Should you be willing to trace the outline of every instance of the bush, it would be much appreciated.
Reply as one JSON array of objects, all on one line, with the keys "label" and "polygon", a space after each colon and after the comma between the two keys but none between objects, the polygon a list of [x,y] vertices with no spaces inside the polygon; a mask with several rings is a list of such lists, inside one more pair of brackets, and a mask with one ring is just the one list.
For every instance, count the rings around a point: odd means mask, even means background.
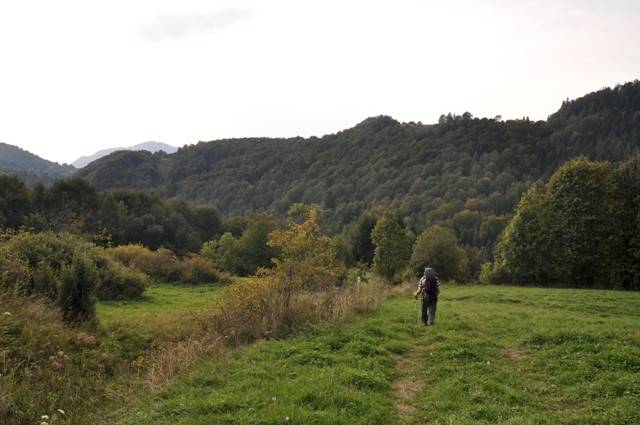
[{"label": "bush", "polygon": [[181,271],[178,259],[170,250],[162,248],[155,251],[151,250],[139,245],[126,245],[107,249],[106,251],[109,256],[123,265],[131,267],[136,270],[145,274],[155,281],[162,282],[175,282],[180,280],[181,276]]},{"label": "bush", "polygon": [[94,307],[96,295],[108,294],[108,299],[122,299],[140,296],[146,284],[146,278],[115,263],[106,257],[103,250],[80,238],[69,234],[48,232],[37,234],[25,232],[5,236],[0,244],[0,286],[24,296],[41,294],[57,305],[62,310],[64,320],[71,321],[90,319],[94,316]]},{"label": "bush", "polygon": [[112,248],[106,250],[107,254],[113,259],[119,263],[125,266],[131,266],[132,261],[137,257],[146,254],[151,251],[141,245],[134,244],[129,245],[124,245]]},{"label": "bush", "polygon": [[134,258],[131,263],[132,267],[144,273],[156,281],[165,282],[174,282],[180,280],[180,269],[179,262],[176,256],[168,249],[161,248],[156,251],[148,250]]},{"label": "bush", "polygon": [[180,280],[185,283],[195,284],[214,283],[219,281],[220,277],[218,273],[210,262],[201,256],[195,254],[191,254],[185,258],[180,262]]},{"label": "bush", "polygon": [[354,312],[366,311],[376,305],[378,300],[386,293],[382,286],[374,285],[346,284],[341,287],[337,286],[342,267],[336,259],[331,239],[321,234],[317,222],[320,212],[314,208],[309,208],[302,220],[290,220],[289,227],[272,232],[267,243],[281,252],[281,259],[275,260],[274,269],[262,269],[258,278],[243,281],[225,287],[222,293],[220,307],[212,319],[216,331],[233,343],[245,343],[261,337],[279,337],[287,335],[304,324],[342,318]]},{"label": "bush", "polygon": [[23,295],[42,294],[55,303],[61,310],[66,321],[73,321],[91,319],[94,315],[95,293],[97,278],[96,260],[99,251],[94,245],[69,234],[57,234],[50,232],[36,234],[26,232],[12,235],[4,241],[2,249],[19,259],[19,263],[28,266],[30,276],[29,280],[18,280],[13,283],[14,290]]},{"label": "bush", "polygon": [[14,253],[9,251],[6,247],[0,247],[0,289],[5,289],[16,290],[19,292],[23,292],[30,287],[32,276],[27,262],[19,257]]},{"label": "bush", "polygon": [[116,300],[137,299],[141,297],[147,287],[150,283],[149,277],[143,273],[113,261],[107,258],[103,258],[99,263],[100,282],[97,289],[97,297],[101,300]]},{"label": "bush", "polygon": [[151,250],[139,245],[128,245],[107,249],[107,254],[113,259],[121,264],[128,266],[146,275],[155,281],[162,282],[207,283],[216,283],[219,279],[219,275],[212,262],[197,254],[190,254],[180,261],[174,253],[167,249],[161,248],[155,251]]},{"label": "bush", "polygon": [[84,254],[76,253],[69,264],[63,266],[60,275],[60,285],[57,299],[57,303],[62,311],[63,319],[67,322],[75,322],[90,319],[95,316],[95,294],[98,281],[98,271],[95,263]]}]

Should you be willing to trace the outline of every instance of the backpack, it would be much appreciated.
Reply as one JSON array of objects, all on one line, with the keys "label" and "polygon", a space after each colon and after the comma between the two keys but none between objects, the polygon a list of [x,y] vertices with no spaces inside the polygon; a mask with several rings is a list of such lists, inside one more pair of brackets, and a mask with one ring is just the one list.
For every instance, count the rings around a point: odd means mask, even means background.
[{"label": "backpack", "polygon": [[423,296],[424,299],[431,302],[436,302],[438,297],[439,291],[437,275],[434,273],[428,273],[424,275],[425,279],[425,282]]}]

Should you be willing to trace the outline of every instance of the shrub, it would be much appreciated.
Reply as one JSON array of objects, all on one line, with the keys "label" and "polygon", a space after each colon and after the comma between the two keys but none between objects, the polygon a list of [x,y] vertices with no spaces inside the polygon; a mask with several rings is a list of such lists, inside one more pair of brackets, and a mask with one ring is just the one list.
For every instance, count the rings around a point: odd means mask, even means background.
[{"label": "shrub", "polygon": [[112,259],[104,258],[99,263],[99,269],[100,281],[97,290],[97,297],[101,300],[115,300],[136,299],[141,297],[147,287],[150,283],[149,277],[138,271],[111,260]]},{"label": "shrub", "polygon": [[185,258],[180,263],[180,280],[185,283],[198,284],[218,282],[220,278],[218,273],[210,262],[201,256],[195,254],[191,254]]},{"label": "shrub", "polygon": [[30,277],[27,281],[17,281],[13,283],[14,290],[23,295],[42,294],[55,303],[61,310],[66,321],[72,321],[90,319],[94,316],[95,291],[97,280],[97,270],[95,262],[99,251],[94,245],[72,235],[63,233],[59,234],[50,232],[34,234],[27,231],[10,236],[3,244],[2,249],[20,259],[23,265],[28,265]]},{"label": "shrub", "polygon": [[370,310],[385,293],[382,286],[374,285],[344,284],[341,288],[337,286],[341,266],[336,259],[331,239],[321,234],[317,222],[320,212],[314,208],[309,208],[303,222],[291,220],[289,228],[273,231],[269,238],[269,245],[281,251],[281,259],[276,260],[274,269],[262,269],[259,277],[226,286],[222,292],[220,307],[213,318],[214,329],[233,343],[245,343],[261,337],[278,337],[287,335],[304,324],[325,320],[336,320],[354,312]]},{"label": "shrub", "polygon": [[106,250],[107,254],[116,261],[123,265],[127,266],[131,266],[132,261],[137,257],[148,253],[150,250],[146,248],[141,245],[133,244],[128,245],[124,245],[112,248]]},{"label": "shrub", "polygon": [[139,297],[144,289],[147,279],[143,276],[115,263],[106,257],[103,250],[80,238],[69,234],[48,232],[36,234],[25,232],[5,236],[0,247],[0,285],[24,296],[41,294],[56,304],[62,310],[64,320],[73,321],[92,318],[97,289],[100,295],[107,294],[109,299],[119,299]]},{"label": "shrub", "polygon": [[121,264],[128,266],[146,275],[155,281],[166,282],[203,283],[213,283],[219,281],[219,275],[212,262],[197,254],[190,254],[180,261],[174,253],[167,249],[161,248],[155,251],[151,250],[139,245],[126,245],[105,250],[109,256]]},{"label": "shrub", "polygon": [[161,248],[156,251],[152,251],[148,250],[134,258],[131,263],[132,267],[144,273],[157,281],[174,282],[180,280],[180,269],[177,257],[168,249]]},{"label": "shrub", "polygon": [[19,292],[24,292],[31,284],[31,271],[26,261],[18,257],[15,253],[11,252],[4,246],[0,248],[0,289],[11,290],[16,290]]},{"label": "shrub", "polygon": [[58,292],[57,303],[62,311],[63,319],[68,322],[74,322],[89,319],[95,317],[95,293],[98,281],[98,271],[94,262],[84,254],[76,253],[69,264],[63,266],[60,275],[60,287]]}]

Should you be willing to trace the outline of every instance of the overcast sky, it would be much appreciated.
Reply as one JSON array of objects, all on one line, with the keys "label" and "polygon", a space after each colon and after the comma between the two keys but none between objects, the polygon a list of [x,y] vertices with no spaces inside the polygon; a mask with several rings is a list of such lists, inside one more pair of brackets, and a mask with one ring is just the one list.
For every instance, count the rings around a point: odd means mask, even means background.
[{"label": "overcast sky", "polygon": [[48,159],[66,163],[106,147],[125,146],[153,140],[178,146],[225,137],[321,135],[350,127],[369,116],[387,114],[401,121],[436,122],[441,113],[471,111],[475,116],[544,119],[567,97],[572,98],[603,87],[640,78],[640,0],[524,0],[507,0],[269,1],[128,0],[124,1],[14,0],[0,2],[0,142],[17,145]]}]

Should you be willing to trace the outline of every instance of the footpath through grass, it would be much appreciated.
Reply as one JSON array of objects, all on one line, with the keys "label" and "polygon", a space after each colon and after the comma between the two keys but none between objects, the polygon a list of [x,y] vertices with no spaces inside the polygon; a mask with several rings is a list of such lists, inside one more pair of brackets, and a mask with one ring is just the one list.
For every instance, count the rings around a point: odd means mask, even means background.
[{"label": "footpath through grass", "polygon": [[295,338],[281,341],[265,341],[202,362],[163,391],[144,398],[121,419],[120,425],[159,424],[369,424],[640,424],[640,294],[606,291],[479,286],[461,287],[444,286],[439,306],[437,326],[427,328],[417,325],[415,303],[408,295],[389,299],[377,313],[345,325],[321,326]]}]

